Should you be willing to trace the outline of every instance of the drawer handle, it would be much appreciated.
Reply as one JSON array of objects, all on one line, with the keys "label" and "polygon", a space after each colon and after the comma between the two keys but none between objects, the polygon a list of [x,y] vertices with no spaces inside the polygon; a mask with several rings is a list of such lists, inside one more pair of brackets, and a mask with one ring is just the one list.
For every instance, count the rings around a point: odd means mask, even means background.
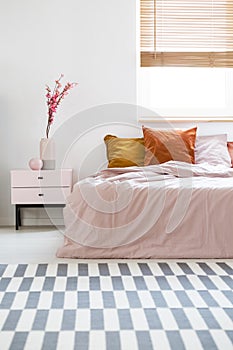
[{"label": "drawer handle", "polygon": [[38,194],[38,196],[44,196],[44,194],[40,194],[42,193]]},{"label": "drawer handle", "polygon": [[43,179],[43,177],[42,176],[38,176],[38,179]]}]

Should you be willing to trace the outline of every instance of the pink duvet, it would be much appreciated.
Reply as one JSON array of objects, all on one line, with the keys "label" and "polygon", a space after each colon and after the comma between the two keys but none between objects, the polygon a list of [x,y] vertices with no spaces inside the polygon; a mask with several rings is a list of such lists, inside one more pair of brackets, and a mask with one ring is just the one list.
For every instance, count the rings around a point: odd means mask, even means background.
[{"label": "pink duvet", "polygon": [[57,257],[76,258],[233,258],[233,169],[221,166],[211,166],[207,164],[191,165],[186,163],[170,161],[159,166],[120,168],[107,169],[75,184],[72,194],[68,198],[67,206],[64,210],[65,229],[65,237],[64,244],[57,252]]}]

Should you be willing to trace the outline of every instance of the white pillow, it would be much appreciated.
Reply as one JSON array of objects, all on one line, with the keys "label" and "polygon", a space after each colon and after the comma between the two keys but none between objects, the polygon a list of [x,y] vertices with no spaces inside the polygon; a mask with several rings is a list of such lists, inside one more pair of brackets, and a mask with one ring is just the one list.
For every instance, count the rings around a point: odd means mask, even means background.
[{"label": "white pillow", "polygon": [[228,151],[227,144],[227,134],[219,134],[221,135],[196,136],[195,153],[195,163],[197,164],[204,163],[208,163],[212,165],[224,165],[231,168],[231,159]]}]

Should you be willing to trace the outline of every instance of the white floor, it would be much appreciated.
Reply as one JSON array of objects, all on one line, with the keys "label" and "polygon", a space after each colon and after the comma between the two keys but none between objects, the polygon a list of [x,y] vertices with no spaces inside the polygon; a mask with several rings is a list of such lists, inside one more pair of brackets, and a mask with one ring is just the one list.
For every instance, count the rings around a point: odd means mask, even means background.
[{"label": "white floor", "polygon": [[41,227],[28,227],[24,226],[17,231],[12,227],[0,227],[0,263],[41,263],[46,262],[50,263],[62,260],[56,258],[56,252],[59,246],[61,246],[63,242],[63,234],[56,228],[51,226],[47,227],[39,226]]},{"label": "white floor", "polygon": [[[4,264],[35,263],[48,263],[67,262],[76,263],[78,259],[64,259],[56,258],[56,252],[58,247],[62,246],[64,237],[63,236],[63,231],[64,227],[59,228],[51,226],[23,226],[17,232],[13,226],[11,227],[0,227],[0,263]],[[185,259],[186,262],[191,261],[195,261],[198,259]],[[232,262],[232,259],[219,259],[222,260]],[[216,259],[207,259],[205,261],[216,261]],[[167,259],[161,259],[155,261],[167,261]],[[171,261],[176,261],[179,259],[171,259]],[[89,262],[98,260],[88,260]],[[140,260],[141,263],[144,260]],[[200,260],[204,261],[206,259]]]}]

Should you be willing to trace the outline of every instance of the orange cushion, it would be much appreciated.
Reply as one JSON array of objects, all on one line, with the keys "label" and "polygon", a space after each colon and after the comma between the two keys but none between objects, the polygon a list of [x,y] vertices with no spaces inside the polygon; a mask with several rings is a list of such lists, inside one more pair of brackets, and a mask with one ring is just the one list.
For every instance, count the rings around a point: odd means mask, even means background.
[{"label": "orange cushion", "polygon": [[227,142],[228,151],[231,159],[232,168],[233,166],[233,142]]},{"label": "orange cushion", "polygon": [[180,161],[191,163],[195,163],[194,155],[194,151],[196,136],[197,127],[192,128],[187,130],[159,130],[148,128],[143,126],[142,129],[143,129],[145,149],[145,157],[144,164],[147,165],[158,164],[166,162],[171,160]]},{"label": "orange cushion", "polygon": [[116,167],[142,166],[144,166],[144,157],[145,155],[144,142],[143,138],[119,138],[113,135],[105,135],[104,139],[107,151],[108,165],[109,168]]}]

